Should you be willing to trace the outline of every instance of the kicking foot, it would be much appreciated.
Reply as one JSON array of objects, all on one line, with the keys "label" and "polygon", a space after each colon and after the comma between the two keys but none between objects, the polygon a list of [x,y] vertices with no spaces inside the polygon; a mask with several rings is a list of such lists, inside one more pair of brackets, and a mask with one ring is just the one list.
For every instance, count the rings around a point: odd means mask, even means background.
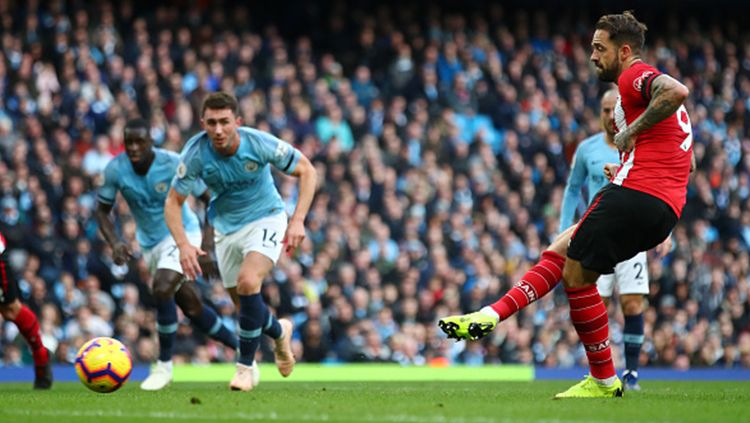
[{"label": "kicking foot", "polygon": [[141,384],[140,386],[142,390],[151,391],[157,391],[162,389],[168,385],[172,380],[172,365],[171,361],[169,362],[157,361],[155,365],[153,366],[149,375]]},{"label": "kicking foot", "polygon": [[296,361],[292,351],[291,342],[293,331],[293,323],[287,319],[279,319],[279,323],[282,328],[282,334],[278,339],[274,340],[275,344],[274,352],[276,364],[280,373],[284,377],[288,377],[292,372]]},{"label": "kicking foot", "polygon": [[496,326],[498,322],[497,318],[480,311],[467,314],[445,317],[439,320],[438,325],[441,330],[450,338],[460,340],[477,340],[489,334]]},{"label": "kicking foot", "polygon": [[590,375],[587,375],[584,380],[580,382],[563,392],[559,393],[554,396],[554,399],[575,398],[601,398],[622,397],[623,393],[622,384],[619,378],[615,378],[614,384],[608,386],[600,383]]},{"label": "kicking foot", "polygon": [[229,385],[230,389],[236,391],[249,391],[259,384],[260,373],[256,362],[254,361],[251,367],[238,363],[236,365],[236,372]]}]

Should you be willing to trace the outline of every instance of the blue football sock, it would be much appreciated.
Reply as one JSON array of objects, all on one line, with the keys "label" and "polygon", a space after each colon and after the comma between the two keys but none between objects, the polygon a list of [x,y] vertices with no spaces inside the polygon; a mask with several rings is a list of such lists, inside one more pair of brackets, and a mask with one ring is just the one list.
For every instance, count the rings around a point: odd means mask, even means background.
[{"label": "blue football sock", "polygon": [[278,339],[282,334],[282,329],[277,318],[271,313],[269,308],[263,303],[264,316],[264,320],[263,333],[269,336],[274,339]]},{"label": "blue football sock", "polygon": [[637,371],[638,367],[641,347],[644,341],[644,325],[643,314],[629,316],[625,315],[625,322],[623,334],[624,345],[626,366],[626,370]]},{"label": "blue football sock", "polygon": [[204,303],[200,314],[192,320],[193,324],[202,331],[214,339],[233,349],[237,349],[238,345],[238,337],[227,328],[214,310]]},{"label": "blue football sock", "polygon": [[240,310],[239,311],[239,353],[238,363],[249,366],[253,363],[255,355],[260,343],[260,338],[265,321],[263,320],[264,314],[264,304],[260,294],[254,294],[250,295],[239,295]]},{"label": "blue football sock", "polygon": [[157,327],[159,342],[159,361],[170,361],[172,358],[177,329],[178,325],[177,320],[177,311],[174,299],[170,299],[162,301],[158,299],[156,303],[157,313]]}]

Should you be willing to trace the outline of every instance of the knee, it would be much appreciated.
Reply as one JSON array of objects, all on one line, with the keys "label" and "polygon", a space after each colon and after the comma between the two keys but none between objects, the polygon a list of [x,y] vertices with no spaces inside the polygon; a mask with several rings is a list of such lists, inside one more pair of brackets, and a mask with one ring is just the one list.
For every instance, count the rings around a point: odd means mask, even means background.
[{"label": "knee", "polygon": [[237,282],[237,290],[240,295],[250,295],[255,294],[260,292],[261,287],[263,279],[263,275],[260,275],[256,273],[250,273],[248,274],[239,276]]},{"label": "knee", "polygon": [[199,317],[202,311],[203,304],[198,295],[190,286],[184,285],[177,292],[175,295],[175,300],[177,304],[186,316],[192,320],[193,320]]},{"label": "knee", "polygon": [[165,301],[171,299],[173,296],[173,291],[170,285],[166,283],[157,283],[155,280],[153,288],[153,292],[154,298],[158,301]]},{"label": "knee", "polygon": [[551,251],[556,253],[564,257],[567,255],[568,246],[570,242],[572,234],[575,231],[576,225],[574,225],[565,230],[556,237],[552,242],[547,249],[547,251]]},{"label": "knee", "polygon": [[581,283],[582,282],[580,277],[577,277],[575,270],[568,265],[567,261],[563,269],[563,284],[565,288],[578,288],[582,286]]},{"label": "knee", "polygon": [[4,304],[0,305],[0,315],[2,315],[3,319],[9,321],[15,321],[18,316],[21,306],[19,301],[15,301],[9,304]]},{"label": "knee", "polygon": [[581,267],[580,263],[569,259],[565,263],[563,270],[563,284],[565,288],[575,289],[578,288],[582,288],[596,283],[596,277],[592,274]]},{"label": "knee", "polygon": [[628,296],[621,298],[621,302],[623,314],[627,316],[632,316],[640,314],[643,312],[643,296]]}]

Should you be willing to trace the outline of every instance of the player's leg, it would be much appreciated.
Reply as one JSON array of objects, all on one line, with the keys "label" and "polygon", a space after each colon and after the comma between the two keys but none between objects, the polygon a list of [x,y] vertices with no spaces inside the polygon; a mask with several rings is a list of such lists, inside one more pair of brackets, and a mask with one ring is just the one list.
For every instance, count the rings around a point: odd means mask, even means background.
[{"label": "player's leg", "polygon": [[[275,360],[280,373],[285,377],[292,372],[295,360],[291,350],[291,341],[293,326],[291,321],[284,319],[277,320],[270,311],[262,299],[261,292],[262,283],[280,257],[283,246],[281,242],[286,229],[287,219],[285,214],[282,213],[255,221],[227,237],[223,241],[217,238],[216,245],[220,271],[227,289],[236,286],[239,308],[240,338],[240,351],[237,368],[237,372],[230,385],[231,390],[251,390],[258,382],[250,383],[249,379],[253,366],[255,354],[259,346],[261,334],[266,334],[275,340]],[[242,261],[238,269],[225,259],[235,253],[241,252]],[[227,249],[227,245],[234,245],[234,250]]]},{"label": "player's leg", "polygon": [[576,226],[572,226],[560,234],[543,254],[539,262],[525,273],[521,279],[504,296],[494,303],[478,311],[464,315],[449,316],[439,320],[438,325],[450,338],[461,339],[478,339],[484,336],[494,329],[499,322],[506,319],[548,293],[558,284],[562,277],[562,271],[565,260],[565,255],[570,237]]},{"label": "player's leg", "polygon": [[39,322],[35,314],[25,305],[18,300],[18,289],[16,280],[12,277],[10,269],[6,266],[5,257],[0,257],[0,313],[5,320],[14,322],[29,345],[35,366],[35,374],[34,389],[49,389],[53,381],[49,352],[42,343]]},{"label": "player's leg", "polygon": [[610,347],[609,334],[609,323],[607,309],[597,288],[597,281],[601,274],[611,274],[618,261],[618,245],[624,243],[622,239],[627,236],[628,220],[629,210],[621,204],[622,200],[609,185],[600,191],[572,234],[563,271],[563,282],[569,302],[571,321],[585,349],[591,374],[569,389],[556,395],[555,398],[599,397],[622,396],[622,385],[616,374]]},{"label": "player's leg", "polygon": [[174,289],[182,279],[182,275],[175,270],[160,268],[154,273],[152,292],[155,300],[157,312],[157,330],[159,342],[159,353],[157,362],[153,367],[149,375],[141,384],[142,390],[159,390],[167,386],[172,381],[172,358],[178,325],[176,304],[174,297]]},{"label": "player's leg", "polygon": [[625,390],[641,390],[638,381],[638,367],[641,349],[644,339],[644,321],[643,317],[644,297],[649,291],[649,283],[647,267],[647,252],[642,252],[631,259],[618,264],[615,270],[620,297],[620,302],[625,321],[623,335],[626,368],[623,373],[623,381]]},{"label": "player's leg", "polygon": [[615,281],[615,274],[604,274],[599,277],[596,283],[598,291],[606,307],[609,311],[609,306],[614,289]]},{"label": "player's leg", "polygon": [[238,337],[225,326],[215,310],[203,302],[197,289],[194,281],[183,281],[174,296],[176,302],[185,315],[190,319],[193,325],[212,338],[235,350],[238,348]]},{"label": "player's leg", "polygon": [[558,394],[554,398],[605,397],[622,396],[622,385],[616,374],[609,344],[609,322],[607,314],[607,309],[597,289],[596,282],[600,275],[597,271],[593,271],[585,268],[580,261],[568,257],[563,272],[563,281],[570,308],[570,318],[583,345],[589,362],[590,374],[584,380],[565,391]]}]

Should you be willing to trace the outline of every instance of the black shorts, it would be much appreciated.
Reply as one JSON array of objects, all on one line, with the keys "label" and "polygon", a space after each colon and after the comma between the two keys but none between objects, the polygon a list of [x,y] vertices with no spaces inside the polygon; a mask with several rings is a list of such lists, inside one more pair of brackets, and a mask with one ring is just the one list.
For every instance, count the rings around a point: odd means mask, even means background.
[{"label": "black shorts", "polygon": [[599,191],[581,220],[571,238],[567,254],[569,258],[581,262],[583,268],[603,274],[613,274],[615,265],[634,256],[640,252],[652,249],[666,239],[678,221],[678,217],[667,203],[656,197],[639,191],[613,184],[609,184]]},{"label": "black shorts", "polygon": [[18,298],[18,285],[16,280],[13,276],[9,265],[6,259],[6,254],[0,254],[0,304],[5,305],[12,303]]}]

